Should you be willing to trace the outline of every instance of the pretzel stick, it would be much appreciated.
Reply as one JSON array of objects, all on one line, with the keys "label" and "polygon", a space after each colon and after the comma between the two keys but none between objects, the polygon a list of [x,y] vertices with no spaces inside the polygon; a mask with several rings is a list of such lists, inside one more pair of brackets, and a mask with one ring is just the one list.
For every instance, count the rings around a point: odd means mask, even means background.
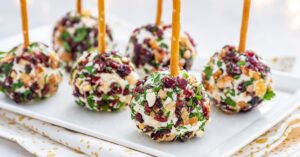
[{"label": "pretzel stick", "polygon": [[25,48],[28,47],[29,43],[28,26],[28,22],[27,7],[26,0],[20,0],[21,10],[22,23],[22,27],[24,42],[24,46]]},{"label": "pretzel stick", "polygon": [[248,25],[249,21],[250,12],[251,0],[244,0],[243,14],[242,19],[240,35],[239,52],[242,53],[245,51],[247,38]]},{"label": "pretzel stick", "polygon": [[77,8],[77,13],[81,15],[82,13],[82,1],[81,0],[77,0],[76,8],[77,6],[76,10]]},{"label": "pretzel stick", "polygon": [[170,70],[171,76],[176,77],[174,76],[178,76],[179,72],[179,44],[180,26],[180,9],[181,1],[179,0],[173,0],[173,6],[172,23],[172,34],[171,49],[171,53]]},{"label": "pretzel stick", "polygon": [[160,25],[161,21],[162,11],[163,0],[157,0],[157,11],[156,18],[156,22],[155,22],[157,26]]},{"label": "pretzel stick", "polygon": [[99,53],[104,53],[106,49],[105,38],[106,32],[105,15],[105,4],[104,0],[98,0],[98,43]]}]

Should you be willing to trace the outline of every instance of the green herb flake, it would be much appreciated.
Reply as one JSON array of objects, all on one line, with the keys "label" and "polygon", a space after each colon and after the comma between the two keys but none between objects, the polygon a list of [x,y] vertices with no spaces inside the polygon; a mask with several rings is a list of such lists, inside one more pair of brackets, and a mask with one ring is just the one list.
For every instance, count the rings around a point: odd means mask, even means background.
[{"label": "green herb flake", "polygon": [[66,42],[64,40],[63,45],[64,49],[68,52],[72,51],[71,50],[71,49],[70,45]]},{"label": "green herb flake", "polygon": [[223,63],[221,61],[217,61],[217,65],[218,67],[222,67]]},{"label": "green herb flake", "polygon": [[80,106],[84,106],[84,102],[80,100],[76,100],[75,103]]},{"label": "green herb flake", "polygon": [[110,96],[105,94],[103,95],[102,96],[102,100],[105,101],[109,100]]},{"label": "green herb flake", "polygon": [[93,65],[89,65],[91,66],[87,66],[84,68],[89,74],[94,75],[95,74],[94,67]]},{"label": "green herb flake", "polygon": [[0,51],[0,55],[8,53],[6,52]]},{"label": "green herb flake", "polygon": [[239,65],[240,67],[245,65],[247,63],[244,61],[238,61],[237,63],[238,67]]},{"label": "green herb flake", "polygon": [[12,84],[13,91],[14,90],[18,89],[22,87],[23,87],[24,83],[23,85],[23,82],[19,81],[16,83]]},{"label": "green herb flake", "polygon": [[60,37],[61,39],[61,40],[65,41],[72,36],[68,33],[70,32],[64,31],[63,31]]},{"label": "green herb flake", "polygon": [[78,28],[75,33],[74,41],[76,42],[80,42],[83,41],[88,34],[88,32],[86,28]]},{"label": "green herb flake", "polygon": [[240,75],[235,75],[233,78],[236,80],[238,80],[240,77]]},{"label": "green herb flake", "polygon": [[195,95],[195,97],[197,100],[201,100],[202,98],[202,96],[200,95]]},{"label": "green herb flake", "polygon": [[251,79],[245,82],[244,83],[245,86],[247,87],[253,84],[254,79],[252,77]]},{"label": "green herb flake", "polygon": [[12,70],[13,64],[11,63],[7,64],[3,64],[1,67],[2,71],[6,74],[7,74]]},{"label": "green herb flake", "polygon": [[154,79],[154,83],[156,83],[160,82],[160,75],[158,73],[157,75]]},{"label": "green herb flake", "polygon": [[230,106],[236,106],[236,102],[229,97],[228,96],[225,100],[225,103],[229,105]]},{"label": "green herb flake", "polygon": [[166,43],[162,42],[161,44],[160,42],[160,47],[163,48],[168,49],[168,45]]},{"label": "green herb flake", "polygon": [[188,50],[184,47],[180,47],[180,51],[179,49],[180,53],[180,56],[183,57],[185,52]]},{"label": "green herb flake", "polygon": [[90,108],[93,109],[94,109],[95,105],[94,102],[95,104],[94,99],[94,95],[89,95],[88,99],[87,97],[87,102]]},{"label": "green herb flake", "polygon": [[184,78],[188,79],[189,77],[188,73],[187,72],[183,72],[182,74]]},{"label": "green herb flake", "polygon": [[195,117],[200,121],[202,121],[204,118],[203,114],[200,112],[196,112],[194,113],[193,111],[191,114],[190,112],[189,118]]},{"label": "green herb flake", "polygon": [[213,70],[210,66],[206,66],[204,70],[205,75],[207,80],[209,80],[211,78]]},{"label": "green herb flake", "polygon": [[173,99],[173,92],[169,91],[167,91],[167,97],[169,97],[172,101]]},{"label": "green herb flake", "polygon": [[275,92],[271,90],[267,90],[266,94],[265,94],[263,99],[266,100],[270,100],[274,97],[276,96]]}]

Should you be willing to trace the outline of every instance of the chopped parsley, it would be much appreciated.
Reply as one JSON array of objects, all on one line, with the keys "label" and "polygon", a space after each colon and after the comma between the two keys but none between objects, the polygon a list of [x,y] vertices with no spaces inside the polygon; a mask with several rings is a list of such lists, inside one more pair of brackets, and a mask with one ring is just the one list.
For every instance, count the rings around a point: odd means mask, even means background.
[{"label": "chopped parsley", "polygon": [[71,51],[71,49],[70,45],[66,42],[64,40],[63,45],[64,49],[69,52]]},{"label": "chopped parsley", "polygon": [[162,42],[161,44],[160,42],[160,47],[163,48],[168,49],[168,45],[166,43]]},{"label": "chopped parsley", "polygon": [[204,70],[205,76],[206,74],[206,79],[209,80],[211,78],[213,70],[210,66],[206,66]]},{"label": "chopped parsley", "polygon": [[254,79],[252,77],[251,79],[245,82],[244,83],[245,87],[247,87],[253,84]]},{"label": "chopped parsley", "polygon": [[172,98],[173,95],[173,92],[169,91],[167,91],[167,97],[168,97],[172,100],[173,100],[173,96]]},{"label": "chopped parsley", "polygon": [[93,100],[94,96],[95,95],[89,95],[87,99],[87,102],[90,108],[93,109],[94,109],[95,105],[94,104],[94,98]]},{"label": "chopped parsley", "polygon": [[74,41],[76,42],[80,42],[83,41],[88,34],[88,32],[86,28],[78,28],[75,33]]},{"label": "chopped parsley", "polygon": [[19,81],[16,83],[12,84],[13,91],[14,90],[18,89],[22,87],[23,87],[24,83],[23,85],[23,82]]},{"label": "chopped parsley", "polygon": [[237,63],[238,67],[239,65],[240,67],[245,65],[247,63],[244,61],[238,61]]},{"label": "chopped parsley", "polygon": [[183,72],[182,74],[184,78],[188,79],[189,77],[188,73],[187,72]]},{"label": "chopped parsley", "polygon": [[202,121],[204,118],[203,114],[200,112],[192,112],[191,114],[190,112],[189,118],[195,117],[200,121]]},{"label": "chopped parsley", "polygon": [[240,77],[240,75],[235,75],[233,78],[236,80],[238,80]]},{"label": "chopped parsley", "polygon": [[228,96],[225,100],[225,103],[229,105],[230,106],[236,106],[236,102],[229,97]]},{"label": "chopped parsley", "polygon": [[266,100],[271,100],[274,96],[275,98],[276,93],[275,95],[274,91],[268,89],[266,93],[267,94],[265,94],[263,99]]},{"label": "chopped parsley", "polygon": [[7,74],[12,70],[13,64],[11,63],[7,64],[3,64],[1,67],[1,70],[6,74]]},{"label": "chopped parsley", "polygon": [[93,75],[97,72],[94,71],[94,66],[92,65],[88,66],[87,65],[84,69],[90,74]]},{"label": "chopped parsley", "polygon": [[220,67],[224,64],[220,61],[217,61],[217,66]]},{"label": "chopped parsley", "polygon": [[70,39],[70,35],[67,31],[63,31],[60,37],[63,41],[66,41],[69,37]]}]

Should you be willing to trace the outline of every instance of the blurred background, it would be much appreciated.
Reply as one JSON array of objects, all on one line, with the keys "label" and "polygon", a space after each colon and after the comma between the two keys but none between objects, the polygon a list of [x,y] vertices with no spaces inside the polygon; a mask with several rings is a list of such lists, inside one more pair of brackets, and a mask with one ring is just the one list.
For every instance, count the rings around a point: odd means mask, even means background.
[{"label": "blurred background", "polygon": [[[300,51],[300,0],[253,0],[252,4],[248,37],[247,47],[255,51],[263,56],[284,55],[298,55]],[[198,45],[200,55],[205,56],[209,56],[214,52],[220,49],[226,44],[238,45],[243,0],[182,0],[182,29],[190,33]],[[154,22],[156,8],[156,0],[106,0],[107,12],[125,21],[134,28],[144,24]],[[28,0],[29,20],[31,29],[44,25],[54,25],[56,21],[68,11],[75,9],[75,4],[76,0]],[[20,11],[18,5],[19,0],[0,0],[0,40],[13,35],[17,34],[21,32],[21,28]],[[172,0],[165,0],[164,8],[163,19],[167,23],[171,21],[171,14]],[[84,9],[91,9],[96,8],[97,0],[84,0]],[[0,42],[0,51],[2,46]],[[107,18],[109,23],[109,15]]]}]

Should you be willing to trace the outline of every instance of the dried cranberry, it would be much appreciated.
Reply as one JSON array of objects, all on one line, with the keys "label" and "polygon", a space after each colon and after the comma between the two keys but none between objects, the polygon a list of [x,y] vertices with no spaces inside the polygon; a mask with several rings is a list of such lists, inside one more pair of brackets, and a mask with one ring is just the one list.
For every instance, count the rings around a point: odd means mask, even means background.
[{"label": "dried cranberry", "polygon": [[31,72],[32,68],[30,64],[26,64],[25,67],[25,72],[28,74]]},{"label": "dried cranberry", "polygon": [[21,99],[21,94],[19,93],[13,93],[13,100],[17,103],[21,103],[22,102]]},{"label": "dried cranberry", "polygon": [[163,84],[165,88],[171,88],[175,85],[175,81],[172,79],[168,77],[164,77],[162,80]]},{"label": "dried cranberry", "polygon": [[120,66],[119,65],[117,62],[111,61],[110,64],[111,67],[115,69],[116,69]]},{"label": "dried cranberry", "polygon": [[33,92],[35,92],[39,87],[37,82],[33,83],[30,87],[30,90]]},{"label": "dried cranberry", "polygon": [[175,124],[174,127],[177,127],[181,125],[182,123],[183,125],[183,121],[181,117],[178,117],[178,119]]},{"label": "dried cranberry", "polygon": [[125,96],[130,94],[130,92],[129,88],[124,88],[123,93],[124,97]]},{"label": "dried cranberry", "polygon": [[192,90],[188,88],[187,87],[184,91],[184,95],[185,94],[187,98],[189,98],[194,94],[193,90]]},{"label": "dried cranberry", "polygon": [[42,90],[42,97],[43,97],[48,94],[48,93],[50,89],[48,84],[46,84],[44,88]]},{"label": "dried cranberry", "polygon": [[146,133],[154,130],[154,128],[150,126],[146,125],[143,130],[143,132],[147,132]]},{"label": "dried cranberry", "polygon": [[158,108],[162,108],[163,105],[160,98],[157,98],[154,104],[154,106]]},{"label": "dried cranberry", "polygon": [[138,86],[144,84],[145,81],[143,80],[138,80],[136,84],[136,86]]},{"label": "dried cranberry", "polygon": [[157,115],[153,118],[156,120],[160,122],[167,122],[168,118],[163,117],[158,115]]},{"label": "dried cranberry", "polygon": [[186,141],[190,138],[192,138],[190,137],[194,134],[191,132],[186,132],[186,133],[178,138],[178,140],[182,141],[180,142],[185,142]]},{"label": "dried cranberry", "polygon": [[144,93],[144,91],[143,87],[139,86],[135,87],[133,91],[134,93],[134,94],[138,93],[142,94],[140,93]]},{"label": "dried cranberry", "polygon": [[253,106],[255,106],[262,102],[262,99],[260,97],[256,96],[252,98],[248,103],[252,105]]},{"label": "dried cranberry", "polygon": [[97,90],[95,90],[94,93],[97,97],[101,97],[103,94],[103,92],[101,90],[100,92]]},{"label": "dried cranberry", "polygon": [[130,66],[126,65],[120,65],[117,69],[117,74],[118,72],[119,76],[123,78],[127,76],[131,73],[131,69]]},{"label": "dried cranberry", "polygon": [[246,54],[248,57],[253,57],[254,55],[254,53],[250,51],[247,51]]},{"label": "dried cranberry", "polygon": [[138,122],[143,123],[144,121],[142,115],[140,113],[136,113],[135,118]]},{"label": "dried cranberry", "polygon": [[152,111],[152,110],[149,106],[147,101],[144,101],[144,110],[146,115],[149,115]]},{"label": "dried cranberry", "polygon": [[226,64],[226,67],[227,73],[231,75],[231,76],[240,75],[241,73],[241,69],[237,66],[238,65],[233,63],[230,63]]},{"label": "dried cranberry", "polygon": [[258,65],[258,61],[254,58],[248,58],[248,60],[250,63],[251,64],[255,67],[259,66]]},{"label": "dried cranberry", "polygon": [[122,88],[119,83],[115,82],[111,84],[110,87],[111,90],[110,90],[109,94],[121,94],[122,92]]},{"label": "dried cranberry", "polygon": [[169,129],[162,129],[158,131],[153,133],[150,135],[152,139],[156,140],[162,137],[166,134],[170,133],[172,131]]},{"label": "dried cranberry", "polygon": [[242,83],[240,83],[237,88],[240,93],[242,93],[246,91],[246,87],[244,82]]},{"label": "dried cranberry", "polygon": [[185,89],[188,83],[186,79],[182,78],[178,78],[177,80],[177,84],[179,88],[184,89]]},{"label": "dried cranberry", "polygon": [[100,78],[100,77],[95,76],[91,76],[91,82],[92,84],[96,84]]},{"label": "dried cranberry", "polygon": [[209,111],[207,107],[208,106],[202,105],[202,111],[204,116],[208,121],[209,117]]}]

